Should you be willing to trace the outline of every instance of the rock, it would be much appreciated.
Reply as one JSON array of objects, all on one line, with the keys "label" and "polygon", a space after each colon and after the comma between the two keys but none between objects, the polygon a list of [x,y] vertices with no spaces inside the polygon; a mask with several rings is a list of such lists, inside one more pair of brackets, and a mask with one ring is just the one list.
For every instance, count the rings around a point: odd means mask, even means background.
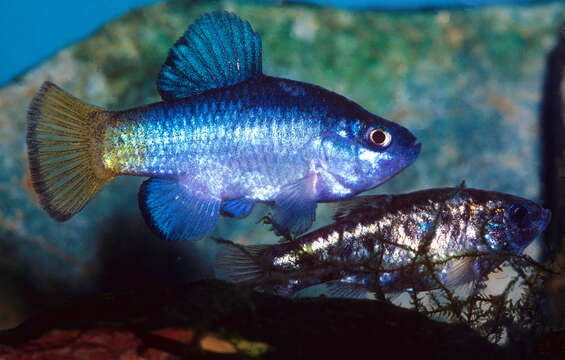
[{"label": "rock", "polygon": [[393,356],[404,359],[417,349],[419,359],[447,359],[455,356],[459,359],[476,359],[479,354],[482,359],[499,359],[504,357],[503,349],[489,343],[474,331],[464,326],[437,322],[415,312],[400,308],[384,302],[367,300],[318,298],[290,299],[257,293],[224,282],[212,280],[171,287],[165,287],[99,296],[81,297],[27,321],[17,329],[0,334],[0,357],[8,359],[43,354],[109,354],[135,359],[153,359],[152,354],[163,356],[197,356],[210,359],[219,354],[236,358],[255,356],[266,359],[355,357],[361,355]]}]

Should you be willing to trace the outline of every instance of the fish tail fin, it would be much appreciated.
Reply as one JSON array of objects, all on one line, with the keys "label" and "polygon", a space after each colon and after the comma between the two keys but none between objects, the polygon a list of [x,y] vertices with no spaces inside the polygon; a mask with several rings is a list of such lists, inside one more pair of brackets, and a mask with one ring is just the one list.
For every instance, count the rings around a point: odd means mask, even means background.
[{"label": "fish tail fin", "polygon": [[51,82],[45,82],[37,92],[30,105],[28,113],[27,140],[28,155],[32,185],[39,198],[41,207],[54,218],[60,221],[65,221],[81,210],[91,198],[113,178],[114,174],[104,169],[101,159],[96,130],[96,126],[110,113],[104,109],[87,104],[72,96]]},{"label": "fish tail fin", "polygon": [[218,251],[216,257],[216,274],[218,278],[237,283],[255,283],[264,278],[267,272],[264,266],[261,265],[266,250],[273,247],[273,245],[253,245],[245,246],[237,244],[227,240],[218,239],[214,239],[216,242],[224,244]]}]

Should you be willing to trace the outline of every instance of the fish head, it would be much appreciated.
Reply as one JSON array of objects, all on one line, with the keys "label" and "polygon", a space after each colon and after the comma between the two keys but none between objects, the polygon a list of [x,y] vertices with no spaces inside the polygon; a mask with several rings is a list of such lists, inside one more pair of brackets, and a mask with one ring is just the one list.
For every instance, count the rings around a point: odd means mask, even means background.
[{"label": "fish head", "polygon": [[409,130],[400,125],[369,113],[357,118],[350,118],[339,120],[323,139],[323,148],[328,170],[341,184],[353,193],[357,193],[371,189],[383,183],[401,171],[416,160],[421,150],[421,145]]},{"label": "fish head", "polygon": [[494,212],[494,216],[488,220],[486,228],[486,237],[489,244],[494,250],[506,250],[519,255],[525,248],[543,232],[549,223],[551,218],[551,211],[540,206],[534,202],[521,198],[505,194],[501,194],[504,198],[499,204]]}]

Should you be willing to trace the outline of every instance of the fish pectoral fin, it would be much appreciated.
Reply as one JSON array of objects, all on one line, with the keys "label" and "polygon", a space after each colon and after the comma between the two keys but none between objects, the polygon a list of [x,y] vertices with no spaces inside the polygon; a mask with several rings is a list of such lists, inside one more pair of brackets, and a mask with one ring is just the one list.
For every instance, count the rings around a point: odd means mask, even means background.
[{"label": "fish pectoral fin", "polygon": [[306,177],[296,182],[288,185],[282,188],[275,200],[270,221],[274,230],[277,235],[284,235],[287,237],[293,237],[301,234],[310,228],[315,219],[317,203],[312,194],[310,177]]},{"label": "fish pectoral fin", "polygon": [[157,82],[158,91],[163,99],[167,101],[192,96],[208,90],[230,86],[248,79],[258,77],[262,74],[262,49],[260,36],[252,28],[248,22],[231,13],[223,11],[204,14],[196,22],[189,26],[185,33],[170,50],[167,58],[160,71]]},{"label": "fish pectoral fin", "polygon": [[452,261],[449,271],[443,282],[448,289],[453,290],[461,286],[461,285],[477,281],[480,277],[477,269],[475,269],[476,262],[476,258],[470,256],[468,257],[463,257]]},{"label": "fish pectoral fin", "polygon": [[139,206],[146,222],[151,229],[159,235],[169,241],[194,240],[201,238],[211,231],[220,212],[221,200],[208,194],[190,189],[188,185],[177,180],[151,178],[142,183],[139,193]]},{"label": "fish pectoral fin", "polygon": [[238,218],[242,218],[248,216],[252,210],[254,205],[254,201],[249,199],[243,198],[239,198],[237,199],[223,201],[221,205],[221,215],[224,216]]},{"label": "fish pectoral fin", "polygon": [[359,299],[364,298],[369,298],[372,296],[368,290],[364,287],[358,284],[340,281],[341,280],[333,280],[323,283],[323,285],[327,294],[332,297],[336,297],[357,298]]}]

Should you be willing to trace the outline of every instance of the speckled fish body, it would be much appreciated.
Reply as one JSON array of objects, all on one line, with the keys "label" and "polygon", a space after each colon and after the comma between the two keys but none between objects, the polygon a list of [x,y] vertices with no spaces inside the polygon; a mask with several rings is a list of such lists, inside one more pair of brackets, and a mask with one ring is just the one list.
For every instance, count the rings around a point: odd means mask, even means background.
[{"label": "speckled fish body", "polygon": [[34,97],[29,109],[27,141],[32,183],[45,210],[57,220],[66,220],[82,209],[95,194],[117,175],[149,176],[139,191],[139,207],[148,225],[158,234],[168,240],[199,239],[210,232],[219,216],[246,217],[256,201],[268,202],[273,206],[270,221],[277,233],[296,236],[306,231],[314,222],[317,202],[341,200],[377,186],[392,177],[414,161],[419,154],[420,145],[406,128],[371,113],[342,96],[314,85],[267,76],[262,73],[260,37],[247,22],[228,12],[204,14],[193,24],[171,49],[158,77],[157,86],[163,102],[121,111],[108,111],[82,102],[47,81]]},{"label": "speckled fish body", "polygon": [[[269,283],[275,292],[282,295],[289,295],[312,285],[327,283],[335,288],[364,289],[371,291],[398,292],[408,288],[428,290],[438,286],[424,267],[427,260],[432,263],[435,275],[442,284],[452,289],[487,274],[499,265],[503,257],[497,256],[494,263],[489,255],[518,254],[545,229],[550,219],[550,212],[530,201],[506,194],[473,189],[446,188],[428,190],[407,194],[356,197],[343,202],[335,217],[335,223],[305,235],[292,242],[279,245],[242,247],[226,246],[218,259],[220,272],[233,281]],[[255,265],[245,261],[246,257],[253,259]],[[417,259],[423,259],[420,267]],[[473,254],[482,256],[464,256]]]}]

